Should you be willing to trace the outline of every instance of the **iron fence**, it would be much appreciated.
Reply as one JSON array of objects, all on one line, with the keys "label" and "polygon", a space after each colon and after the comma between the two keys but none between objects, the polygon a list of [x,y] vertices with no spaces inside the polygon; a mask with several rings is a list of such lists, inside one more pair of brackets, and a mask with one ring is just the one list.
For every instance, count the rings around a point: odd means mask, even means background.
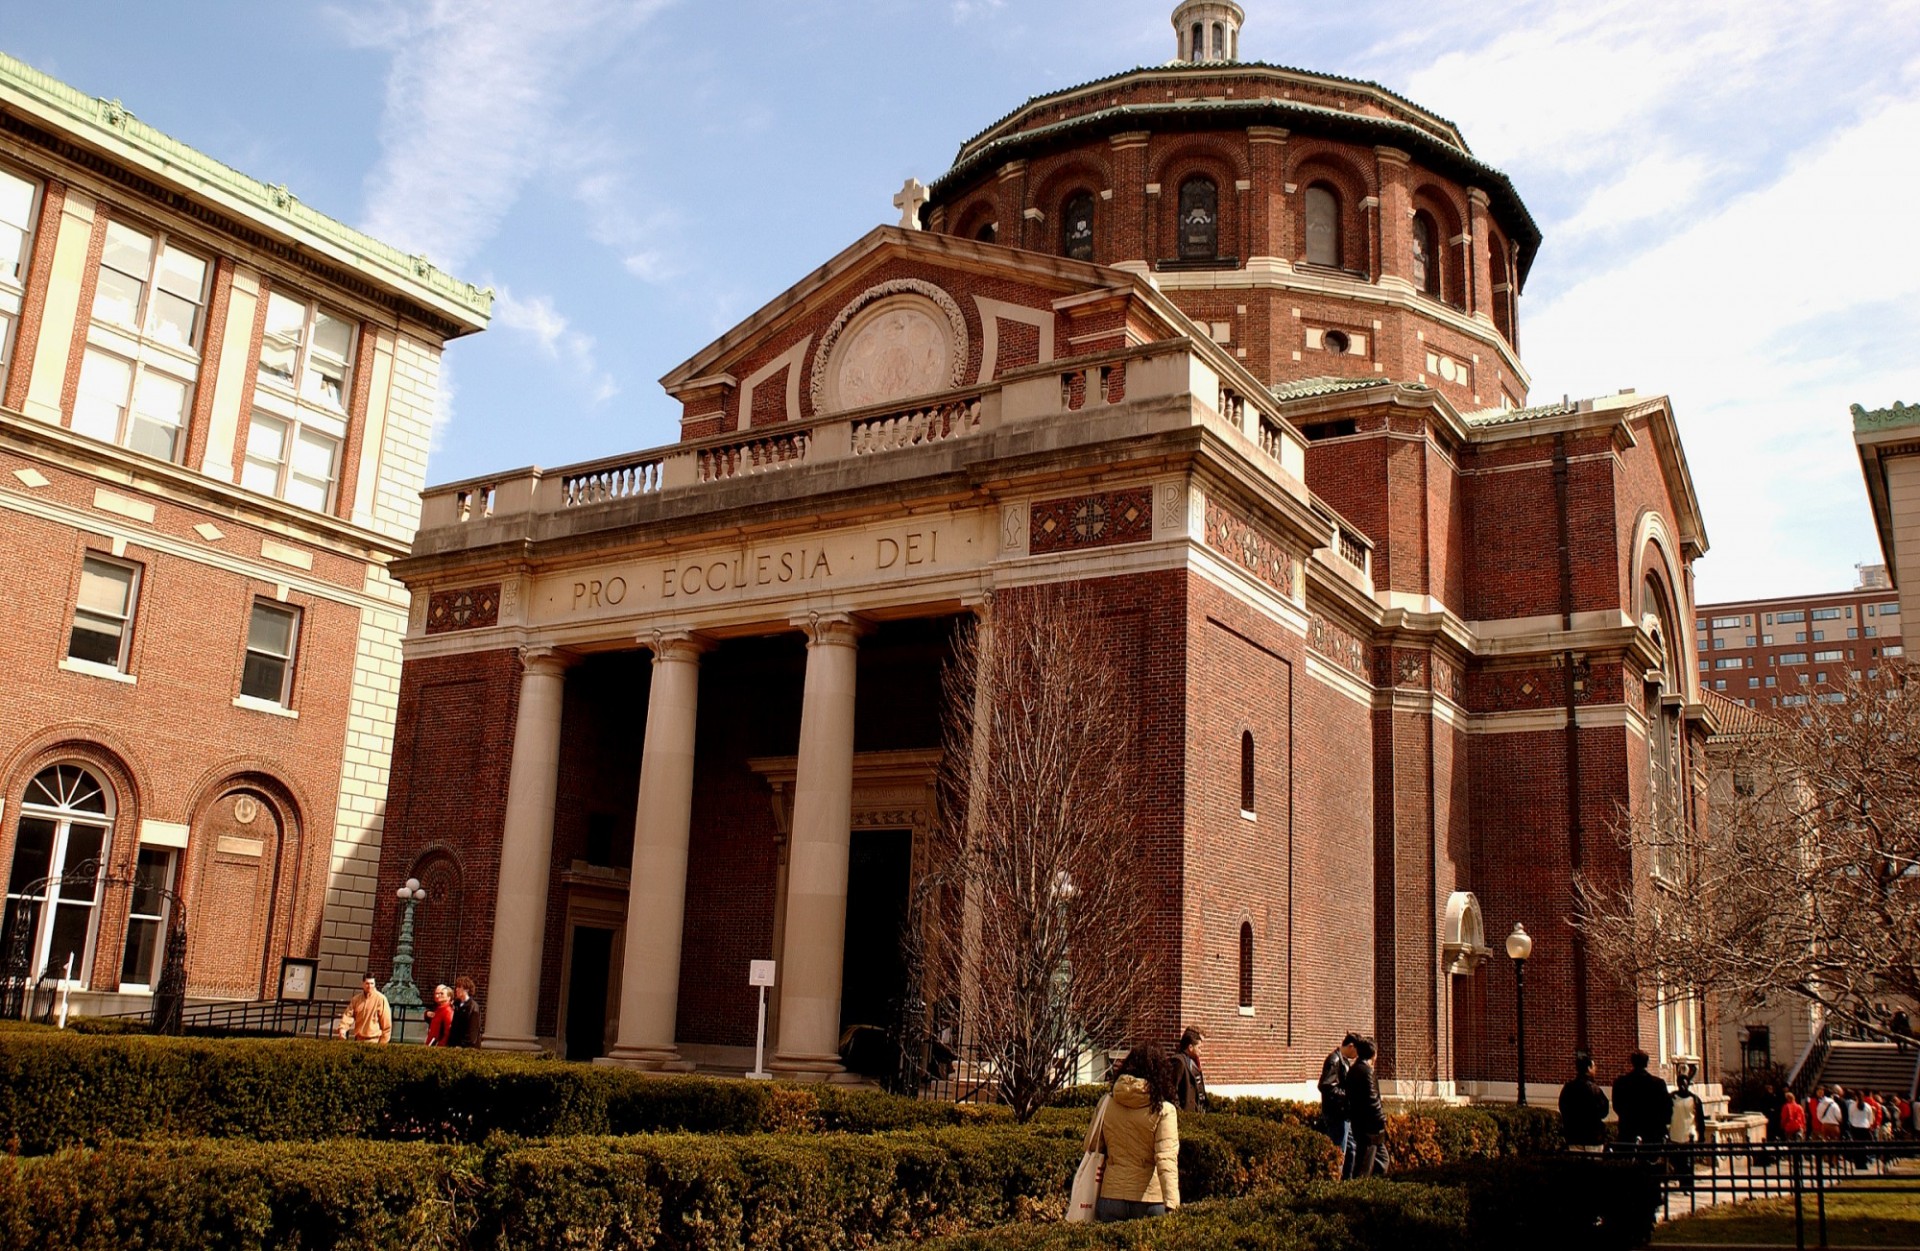
[{"label": "iron fence", "polygon": [[1832,1194],[1895,1194],[1920,1199],[1920,1139],[1889,1140],[1791,1141],[1644,1146],[1614,1145],[1608,1149],[1611,1156],[1637,1159],[1662,1172],[1661,1213],[1664,1219],[1687,1215],[1712,1205],[1768,1198],[1791,1199],[1797,1249],[1829,1247],[1827,1202]]}]

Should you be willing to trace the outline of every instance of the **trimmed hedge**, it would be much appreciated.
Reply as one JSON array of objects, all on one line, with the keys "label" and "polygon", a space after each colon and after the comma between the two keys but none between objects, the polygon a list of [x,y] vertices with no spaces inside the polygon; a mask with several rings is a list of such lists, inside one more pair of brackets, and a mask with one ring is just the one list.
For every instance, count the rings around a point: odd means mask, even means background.
[{"label": "trimmed hedge", "polygon": [[1190,1205],[1164,1218],[1103,1225],[1043,1225],[985,1230],[923,1244],[924,1251],[1081,1251],[1087,1249],[1142,1251],[1372,1251],[1376,1248],[1417,1248],[1421,1251],[1469,1251],[1465,1200],[1456,1192],[1430,1187],[1369,1180],[1344,1183],[1316,1183],[1304,1191]]},{"label": "trimmed hedge", "polygon": [[644,1136],[523,1143],[500,1139],[486,1146],[354,1142],[261,1144],[208,1141],[71,1149],[48,1156],[0,1161],[0,1246],[25,1249],[351,1247],[359,1248],[607,1246],[699,1249],[857,1246],[1056,1215],[1081,1144],[1059,1136],[995,1127],[861,1135]]},{"label": "trimmed hedge", "polygon": [[240,1138],[258,1141],[316,1141],[339,1137],[394,1141],[479,1142],[496,1133],[527,1137],[677,1132],[740,1134],[781,1131],[864,1132],[1009,1121],[1004,1108],[922,1101],[833,1086],[727,1082],[689,1076],[665,1076],[483,1052],[373,1047],[309,1040],[210,1040],[143,1037],[82,1037],[50,1030],[0,1030],[0,1146],[28,1155],[122,1139]]},{"label": "trimmed hedge", "polygon": [[1469,1235],[1476,1247],[1516,1246],[1552,1246],[1570,1251],[1628,1251],[1645,1246],[1652,1234],[1660,1198],[1660,1170],[1640,1162],[1565,1155],[1528,1158],[1465,1161],[1408,1175],[1410,1181],[1451,1188],[1466,1195]]}]

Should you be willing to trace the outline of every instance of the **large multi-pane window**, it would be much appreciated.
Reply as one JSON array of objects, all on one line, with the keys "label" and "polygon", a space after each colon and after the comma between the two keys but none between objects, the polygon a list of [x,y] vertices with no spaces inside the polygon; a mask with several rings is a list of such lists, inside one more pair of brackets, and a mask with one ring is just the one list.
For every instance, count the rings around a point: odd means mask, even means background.
[{"label": "large multi-pane window", "polygon": [[71,659],[125,671],[138,589],[138,567],[89,554],[84,560],[67,655]]},{"label": "large multi-pane window", "polygon": [[113,814],[110,795],[91,773],[76,764],[57,764],[42,771],[29,782],[22,798],[8,888],[5,928],[8,940],[26,928],[33,976],[71,975],[84,984],[88,978],[102,886],[99,877],[106,858]]},{"label": "large multi-pane window", "polygon": [[245,447],[242,485],[318,512],[332,508],[339,473],[354,360],[355,325],[342,314],[278,291],[270,292],[257,372],[256,398]]},{"label": "large multi-pane window", "polygon": [[0,167],[0,378],[4,377],[6,364],[11,359],[14,331],[20,311],[30,256],[39,195],[39,184]]},{"label": "large multi-pane window", "polygon": [[72,420],[74,430],[166,461],[180,459],[193,388],[199,369],[210,264],[165,236],[118,221],[108,221],[96,280],[91,319]]},{"label": "large multi-pane window", "polygon": [[256,601],[252,610],[240,693],[244,697],[283,706],[289,702],[298,634],[298,610],[266,601]]}]

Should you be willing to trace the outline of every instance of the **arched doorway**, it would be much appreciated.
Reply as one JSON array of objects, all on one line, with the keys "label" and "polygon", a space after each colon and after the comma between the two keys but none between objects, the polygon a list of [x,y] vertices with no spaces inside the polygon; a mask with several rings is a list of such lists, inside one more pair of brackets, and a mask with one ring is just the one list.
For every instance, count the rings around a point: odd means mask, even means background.
[{"label": "arched doorway", "polygon": [[298,861],[292,815],[263,787],[241,783],[223,791],[200,813],[193,826],[189,899],[193,903],[194,922],[188,966],[188,991],[195,996],[253,1000],[267,995],[278,967],[273,955],[283,944]]}]

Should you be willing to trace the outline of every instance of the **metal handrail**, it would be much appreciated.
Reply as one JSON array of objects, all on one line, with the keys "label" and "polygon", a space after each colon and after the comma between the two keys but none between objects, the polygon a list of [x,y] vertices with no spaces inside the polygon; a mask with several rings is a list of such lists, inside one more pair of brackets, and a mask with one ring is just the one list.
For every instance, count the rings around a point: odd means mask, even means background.
[{"label": "metal handrail", "polygon": [[1810,1039],[1807,1045],[1789,1072],[1787,1078],[1788,1087],[1796,1097],[1803,1098],[1810,1092],[1812,1086],[1824,1064],[1832,1042],[1831,1026],[1823,1023]]},{"label": "metal handrail", "polygon": [[1661,1215],[1664,1220],[1719,1203],[1766,1197],[1790,1197],[1793,1201],[1797,1248],[1829,1247],[1826,1208],[1828,1192],[1891,1194],[1920,1197],[1920,1175],[1891,1169],[1894,1162],[1920,1159],[1920,1139],[1776,1141],[1749,1143],[1612,1145],[1609,1155],[1640,1160],[1661,1171]]}]

